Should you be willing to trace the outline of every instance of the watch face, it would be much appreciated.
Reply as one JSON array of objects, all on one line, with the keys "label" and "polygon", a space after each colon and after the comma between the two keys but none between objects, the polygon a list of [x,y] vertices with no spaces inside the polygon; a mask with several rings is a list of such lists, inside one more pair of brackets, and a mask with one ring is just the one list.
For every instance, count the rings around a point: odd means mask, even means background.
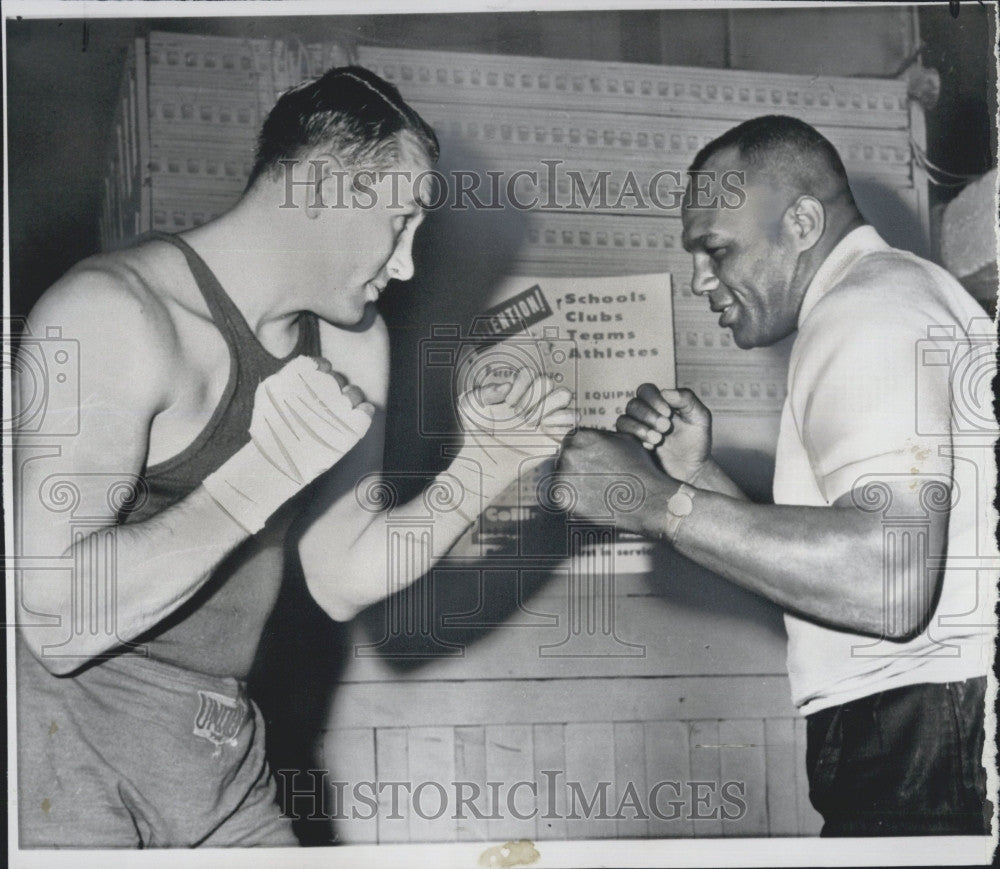
[{"label": "watch face", "polygon": [[687,493],[681,492],[677,492],[668,500],[667,507],[668,511],[672,514],[679,517],[685,517],[690,514],[693,508],[693,500]]}]

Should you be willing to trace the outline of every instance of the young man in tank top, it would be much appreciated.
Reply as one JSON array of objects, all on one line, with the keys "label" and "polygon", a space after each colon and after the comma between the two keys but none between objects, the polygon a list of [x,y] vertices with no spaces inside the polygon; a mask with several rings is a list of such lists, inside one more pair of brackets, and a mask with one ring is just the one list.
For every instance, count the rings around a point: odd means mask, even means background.
[{"label": "young man in tank top", "polygon": [[[985,689],[993,648],[996,548],[991,505],[995,482],[993,448],[997,432],[990,401],[996,336],[971,296],[943,269],[910,253],[891,248],[865,220],[854,201],[842,161],[831,143],[806,123],[784,115],[747,120],[704,147],[693,163],[683,214],[683,243],[694,259],[692,291],[706,300],[739,348],[764,347],[795,333],[777,445],[772,504],[752,504],[711,457],[711,415],[692,392],[641,385],[617,425],[622,435],[582,431],[565,447],[559,466],[577,490],[579,513],[586,516],[604,495],[588,482],[588,473],[613,468],[640,478],[648,495],[642,509],[618,517],[623,528],[670,541],[679,552],[741,586],[765,597],[784,609],[792,699],[807,721],[809,798],[824,818],[823,836],[988,834],[994,809],[987,797],[983,762]],[[662,466],[656,467],[642,445],[655,450]],[[742,197],[730,197],[738,180]]]},{"label": "young man in tank top", "polygon": [[[31,336],[56,330],[79,346],[79,396],[48,395],[47,426],[73,420],[74,435],[38,454],[23,437],[17,450],[18,596],[19,837],[21,847],[296,845],[288,819],[281,817],[264,753],[262,719],[243,685],[281,584],[286,531],[317,496],[329,504],[296,539],[307,588],[333,619],[344,620],[388,593],[385,524],[358,506],[353,486],[381,466],[388,378],[388,343],[385,325],[370,306],[390,282],[413,276],[412,242],[423,215],[418,177],[438,158],[435,134],[390,85],[364,69],[346,66],[284,94],[265,122],[247,191],[230,212],[179,237],[157,236],[131,249],[90,258],[45,292],[28,319]],[[469,526],[487,501],[554,450],[574,422],[568,391],[522,370],[508,386],[484,387],[459,398],[465,442],[440,482],[450,498],[435,500],[435,551],[392,570],[395,588],[410,583]],[[432,498],[395,508],[395,516],[425,515]],[[32,384],[23,376],[14,384],[23,405],[30,403]],[[524,452],[524,431],[546,445]]]}]

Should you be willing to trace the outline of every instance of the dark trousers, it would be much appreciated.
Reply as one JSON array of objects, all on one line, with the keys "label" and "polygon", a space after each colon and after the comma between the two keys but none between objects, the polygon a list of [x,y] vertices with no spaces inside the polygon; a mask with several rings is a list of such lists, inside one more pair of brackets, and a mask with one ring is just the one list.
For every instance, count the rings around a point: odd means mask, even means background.
[{"label": "dark trousers", "polygon": [[911,685],[873,695],[810,715],[807,719],[807,766],[811,802],[825,820],[821,836],[859,836],[988,834],[992,808],[986,799],[986,774],[981,762],[984,740],[984,697],[986,677],[951,683]]}]

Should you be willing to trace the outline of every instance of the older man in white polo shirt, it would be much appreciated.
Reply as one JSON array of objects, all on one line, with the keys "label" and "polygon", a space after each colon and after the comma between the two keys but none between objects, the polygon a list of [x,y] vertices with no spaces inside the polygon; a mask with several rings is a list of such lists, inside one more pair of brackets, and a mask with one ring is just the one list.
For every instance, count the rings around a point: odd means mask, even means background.
[{"label": "older man in white polo shirt", "polygon": [[[808,768],[811,800],[824,817],[823,835],[984,834],[990,818],[982,759],[985,678],[992,654],[988,584],[996,579],[974,567],[996,551],[989,516],[995,470],[990,446],[995,436],[989,396],[994,347],[992,329],[979,338],[968,331],[984,312],[944,269],[886,244],[858,211],[838,152],[814,128],[792,117],[768,116],[745,122],[707,145],[695,159],[683,214],[684,245],[694,258],[693,291],[704,296],[741,349],[771,345],[796,331],[777,448],[773,505],[752,504],[711,458],[711,415],[691,392],[642,385],[617,426],[626,436],[582,430],[564,448],[559,470],[578,489],[577,515],[599,514],[604,499],[590,472],[612,468],[639,476],[647,490],[643,509],[618,517],[623,528],[670,541],[683,554],[785,609],[789,674],[795,703],[808,719]],[[745,199],[711,195],[726,172],[743,173]]]}]

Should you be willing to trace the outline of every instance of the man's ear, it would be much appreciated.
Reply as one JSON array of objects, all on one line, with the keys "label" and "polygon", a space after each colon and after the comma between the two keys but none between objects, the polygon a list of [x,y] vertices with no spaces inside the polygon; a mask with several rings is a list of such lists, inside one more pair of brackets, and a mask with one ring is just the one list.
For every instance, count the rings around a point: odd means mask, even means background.
[{"label": "man's ear", "polygon": [[306,161],[310,167],[310,177],[315,184],[305,207],[306,216],[310,219],[316,219],[325,209],[342,207],[346,196],[345,191],[349,185],[351,176],[340,157],[331,151],[322,151]]},{"label": "man's ear", "polygon": [[810,249],[818,243],[825,230],[825,208],[817,198],[807,195],[801,195],[787,209],[785,215],[786,226],[791,230],[792,239],[797,251],[801,253]]}]

